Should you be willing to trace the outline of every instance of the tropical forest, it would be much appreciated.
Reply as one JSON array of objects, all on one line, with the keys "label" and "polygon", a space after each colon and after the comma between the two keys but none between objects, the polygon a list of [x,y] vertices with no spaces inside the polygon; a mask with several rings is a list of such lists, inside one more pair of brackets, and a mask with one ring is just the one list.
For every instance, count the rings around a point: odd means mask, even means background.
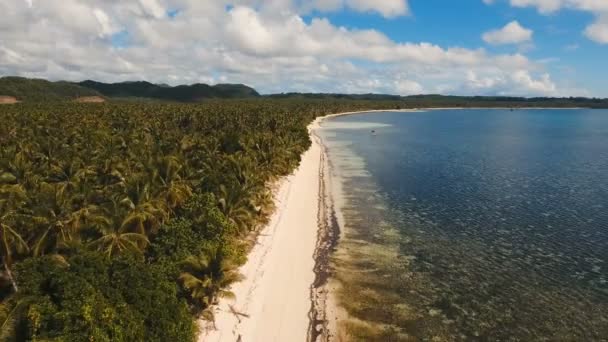
[{"label": "tropical forest", "polygon": [[316,116],[355,109],[395,108],[396,103],[346,100],[245,99],[209,101],[197,104],[121,103],[82,104],[65,102],[49,103],[24,103],[0,107],[0,220],[2,270],[0,274],[0,341],[193,341],[196,335],[196,319],[214,320],[210,308],[219,298],[232,296],[227,287],[240,278],[236,268],[243,264],[259,229],[268,219],[273,209],[273,185],[278,178],[290,174],[298,166],[301,155],[311,144],[306,127]]}]

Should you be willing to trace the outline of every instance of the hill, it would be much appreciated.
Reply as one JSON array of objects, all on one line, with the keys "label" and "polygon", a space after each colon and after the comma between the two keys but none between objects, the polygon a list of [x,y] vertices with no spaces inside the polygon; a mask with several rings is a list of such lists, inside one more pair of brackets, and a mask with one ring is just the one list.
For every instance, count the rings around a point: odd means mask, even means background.
[{"label": "hill", "polygon": [[102,102],[107,99],[113,100],[179,102],[194,103],[209,99],[251,99],[260,98],[314,100],[335,100],[342,101],[349,100],[394,102],[398,108],[461,107],[505,107],[509,108],[528,107],[549,107],[570,108],[574,107],[597,108],[608,108],[608,99],[575,97],[554,98],[548,97],[537,97],[533,98],[496,96],[479,96],[421,95],[404,96],[381,94],[346,94],[324,93],[287,93],[260,95],[254,88],[241,84],[221,84],[215,85],[199,84],[170,86],[166,84],[156,84],[144,81],[138,81],[114,83],[106,83],[89,80],[76,83],[63,81],[55,82],[39,79],[30,79],[19,77],[1,77],[0,82],[0,95],[7,103],[21,102],[76,101],[83,102]]},{"label": "hill", "polygon": [[255,89],[241,84],[220,84],[212,86],[205,84],[181,85],[173,87],[164,84],[160,85],[144,81],[113,83],[105,83],[88,80],[78,83],[78,85],[98,92],[107,97],[120,98],[129,98],[152,99],[180,102],[197,102],[205,99],[222,98],[252,98],[260,96]]},{"label": "hill", "polygon": [[205,84],[181,85],[173,87],[164,84],[159,85],[144,81],[113,83],[105,83],[89,80],[77,83],[64,81],[53,82],[41,79],[32,79],[11,76],[0,78],[0,96],[7,99],[13,98],[20,102],[43,102],[68,101],[82,99],[91,99],[116,98],[142,100],[156,100],[174,102],[198,102],[202,100],[222,98],[230,99],[241,98],[254,98],[260,96],[255,89],[241,84],[220,84],[212,86]]},{"label": "hill", "polygon": [[80,97],[89,96],[100,96],[102,95],[93,89],[85,88],[73,83],[61,81],[59,82],[52,82],[41,79],[31,79],[19,77],[2,77],[0,80],[0,96],[9,97],[13,97],[19,101],[28,102],[38,102],[61,101],[72,100]]}]

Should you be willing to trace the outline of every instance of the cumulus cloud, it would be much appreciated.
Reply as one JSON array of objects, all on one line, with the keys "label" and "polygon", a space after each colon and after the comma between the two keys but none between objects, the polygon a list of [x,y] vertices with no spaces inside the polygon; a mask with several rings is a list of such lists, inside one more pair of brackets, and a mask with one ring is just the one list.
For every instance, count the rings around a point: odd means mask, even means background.
[{"label": "cumulus cloud", "polygon": [[603,44],[608,44],[608,13],[591,25],[587,27],[585,31],[585,35],[590,39],[596,42]]},{"label": "cumulus cloud", "polygon": [[166,15],[166,11],[165,10],[157,0],[139,0],[139,2],[144,12],[149,15],[156,18],[161,18]]},{"label": "cumulus cloud", "polygon": [[566,1],[562,0],[511,0],[511,5],[518,7],[537,7],[540,12],[544,13],[548,13],[553,12],[558,10],[565,5]]},{"label": "cumulus cloud", "polygon": [[[590,12],[596,16],[596,21],[585,28],[584,34],[590,39],[601,44],[608,44],[608,0],[510,0],[510,4],[515,7],[536,7],[541,14],[550,14],[558,11],[562,9],[570,9]],[[493,0],[482,0],[487,4],[493,3]]]},{"label": "cumulus cloud", "polygon": [[491,31],[484,33],[482,37],[484,41],[488,43],[497,45],[508,44],[516,44],[526,42],[528,42],[532,40],[533,31],[529,29],[523,27],[516,21],[512,21],[500,29]]},{"label": "cumulus cloud", "polygon": [[539,78],[535,79],[526,70],[520,70],[508,75],[496,75],[480,76],[473,71],[467,71],[465,87],[475,93],[488,95],[492,94],[499,95],[519,95],[524,96],[531,93],[540,94],[554,94],[558,91],[549,74],[542,74]]},{"label": "cumulus cloud", "polygon": [[549,13],[557,11],[563,8],[569,8],[587,11],[596,12],[608,11],[608,2],[603,0],[510,0],[510,2],[513,6],[520,7],[536,7],[541,13]]},{"label": "cumulus cloud", "polygon": [[[250,84],[265,93],[291,91],[413,94],[447,92],[458,94],[491,94],[552,95],[560,93],[542,65],[521,54],[492,54],[481,48],[444,47],[427,42],[396,42],[379,31],[367,29],[349,29],[338,26],[314,13],[335,10],[346,7],[365,12],[372,11],[384,16],[402,15],[409,12],[406,1],[324,0],[264,0],[210,1],[188,0],[107,0],[102,2],[86,0],[37,1],[5,0],[0,3],[0,10],[4,15],[0,25],[0,75],[17,75],[71,80],[96,79],[104,81],[119,81],[144,79],[152,82],[173,84],[203,82],[208,83],[232,82]],[[301,13],[312,13],[312,19],[304,20]]]},{"label": "cumulus cloud", "polygon": [[369,11],[376,11],[380,13],[386,17],[392,17],[409,14],[409,7],[407,1],[401,0],[348,0],[344,3],[349,7],[356,10],[364,12]]},{"label": "cumulus cloud", "polygon": [[330,12],[346,8],[360,12],[368,12],[377,13],[387,18],[393,18],[398,16],[402,16],[410,14],[409,4],[407,0],[300,0],[300,2],[294,6],[290,6],[290,4],[294,4],[289,0],[272,0],[273,1],[281,1],[281,8],[291,8],[297,11],[302,12],[318,11],[321,12]]}]

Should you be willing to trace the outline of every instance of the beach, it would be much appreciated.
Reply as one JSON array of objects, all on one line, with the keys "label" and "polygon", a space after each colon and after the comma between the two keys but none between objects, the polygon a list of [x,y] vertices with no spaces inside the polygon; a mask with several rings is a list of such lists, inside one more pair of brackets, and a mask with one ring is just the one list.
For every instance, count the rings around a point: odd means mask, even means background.
[{"label": "beach", "polygon": [[214,308],[215,322],[199,321],[200,334],[199,341],[280,341],[331,340],[331,334],[336,332],[337,319],[345,314],[336,303],[332,295],[333,288],[338,285],[330,281],[329,261],[338,241],[342,217],[334,208],[339,208],[341,204],[332,202],[340,198],[340,183],[331,181],[328,162],[321,139],[315,132],[327,118],[339,116],[372,112],[412,112],[412,110],[376,110],[338,113],[318,118],[307,127],[313,144],[303,155],[301,163],[293,174],[279,181],[274,197],[276,208],[268,225],[262,229],[255,245],[248,256],[248,261],[238,270],[244,277],[243,281],[233,284],[229,290],[235,294],[235,299],[221,299],[219,304]]},{"label": "beach", "polygon": [[[281,181],[275,195],[276,209],[268,225],[261,231],[256,244],[249,255],[246,264],[239,269],[245,280],[231,286],[231,291],[237,296],[235,300],[223,299],[215,309],[215,327],[207,322],[201,321],[202,331],[198,341],[303,341],[307,339],[310,323],[309,314],[311,310],[311,286],[315,278],[314,270],[315,261],[313,256],[317,242],[318,224],[319,189],[322,149],[317,139],[313,138],[312,144],[308,151],[303,154],[301,164],[295,172]],[[309,130],[313,130],[319,122],[309,125]]]},{"label": "beach", "polygon": [[234,284],[229,288],[235,295],[235,299],[222,299],[214,309],[215,323],[199,320],[199,342],[216,341],[283,341],[330,340],[330,333],[335,332],[336,320],[344,314],[335,303],[330,290],[337,285],[330,283],[329,260],[339,237],[340,215],[334,211],[334,200],[340,191],[338,182],[331,183],[329,169],[321,139],[315,132],[327,118],[338,116],[371,112],[410,112],[414,110],[373,110],[369,111],[337,113],[318,118],[307,127],[313,144],[303,155],[301,163],[293,174],[279,181],[275,196],[276,209],[268,225],[261,231],[256,244],[248,256],[248,261],[238,270],[244,277],[243,281]]}]

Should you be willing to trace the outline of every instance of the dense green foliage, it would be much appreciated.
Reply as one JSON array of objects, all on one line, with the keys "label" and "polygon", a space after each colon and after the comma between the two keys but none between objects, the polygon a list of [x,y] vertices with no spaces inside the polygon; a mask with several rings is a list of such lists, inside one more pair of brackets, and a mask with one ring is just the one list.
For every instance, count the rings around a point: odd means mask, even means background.
[{"label": "dense green foliage", "polygon": [[104,83],[88,80],[83,82],[77,83],[81,86],[97,91],[105,96],[117,98],[129,98],[152,99],[168,101],[187,102],[195,102],[206,99],[219,98],[227,99],[232,98],[246,98],[257,97],[260,95],[252,88],[238,84],[220,84],[212,86],[204,84],[182,85],[174,87],[163,85],[158,85],[143,81],[135,82],[109,83]]},{"label": "dense green foliage", "polygon": [[193,328],[186,302],[176,300],[177,289],[160,268],[126,256],[121,256],[110,259],[99,253],[83,252],[72,255],[64,262],[58,262],[51,257],[29,258],[17,266],[20,291],[14,300],[29,302],[25,315],[27,319],[22,320],[16,331],[17,340],[88,341],[171,341],[190,340],[193,333]]},{"label": "dense green foliage", "polygon": [[1,77],[0,82],[0,96],[12,96],[23,102],[48,102],[67,101],[86,96],[99,96],[120,99],[152,100],[178,102],[197,102],[210,99],[239,99],[260,97],[258,93],[252,88],[238,84],[220,84],[212,86],[204,84],[182,85],[174,87],[143,82],[103,83],[89,80],[77,83],[63,81],[55,82],[39,79],[30,79],[19,77]]},{"label": "dense green foliage", "polygon": [[30,79],[18,77],[2,77],[0,80],[0,96],[11,96],[16,98],[20,101],[29,102],[56,101],[64,101],[73,99],[84,96],[101,96],[98,92],[92,89],[86,88],[70,82],[50,82],[46,80],[38,79]]},{"label": "dense green foliage", "polygon": [[307,93],[281,93],[266,96],[273,99],[330,100],[388,101],[399,102],[402,108],[423,108],[464,107],[501,108],[545,107],[564,108],[574,108],[578,107],[591,108],[608,108],[608,99],[576,97],[559,98],[543,97],[528,98],[520,97],[492,96],[456,96],[434,95],[416,95],[406,96],[375,94],[329,94]]},{"label": "dense green foliage", "polygon": [[326,101],[382,101],[398,103],[399,108],[465,107],[504,107],[508,108],[529,107],[545,107],[568,108],[576,107],[595,108],[608,108],[608,99],[576,97],[561,98],[539,97],[532,98],[497,96],[465,96],[419,95],[406,96],[379,94],[335,94],[313,93],[286,93],[261,96],[255,89],[241,84],[220,84],[212,86],[204,84],[182,85],[174,87],[142,81],[114,83],[105,83],[89,80],[77,83],[67,82],[51,82],[43,80],[14,77],[0,78],[0,96],[12,96],[23,102],[66,101],[85,96],[102,96],[116,100],[172,102],[199,102],[212,99],[248,99],[259,98],[303,101],[307,100]]},{"label": "dense green foliage", "polygon": [[339,111],[376,108],[395,108],[392,102],[254,100],[208,102],[198,105],[158,104],[20,104],[0,107],[0,254],[3,266],[0,279],[0,341],[190,341],[195,336],[192,314],[213,319],[209,306],[223,296],[231,296],[225,287],[239,278],[236,267],[244,262],[249,239],[267,220],[272,208],[270,185],[276,179],[293,171],[310,142],[306,126],[316,116]]}]

